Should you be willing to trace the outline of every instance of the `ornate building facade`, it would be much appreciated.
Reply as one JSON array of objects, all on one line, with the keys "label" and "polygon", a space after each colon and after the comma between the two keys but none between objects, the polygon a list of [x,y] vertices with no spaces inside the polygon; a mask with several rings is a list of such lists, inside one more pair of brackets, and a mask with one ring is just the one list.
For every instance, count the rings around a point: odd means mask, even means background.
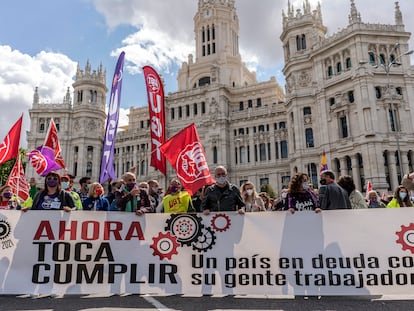
[{"label": "ornate building facade", "polygon": [[[285,93],[273,77],[268,81],[257,82],[255,74],[247,69],[239,52],[239,24],[234,0],[199,0],[198,9],[194,17],[195,55],[190,55],[177,74],[178,90],[165,96],[167,138],[172,136],[191,123],[195,123],[211,169],[220,164],[228,167],[231,182],[239,184],[249,179],[258,186],[269,183],[276,191],[286,185],[294,172],[307,172],[315,185],[318,181],[319,167],[322,151],[326,152],[329,167],[339,175],[348,174],[354,177],[358,189],[363,190],[366,182],[371,181],[375,189],[388,192],[398,185],[402,172],[412,171],[414,138],[413,122],[414,118],[412,69],[407,55],[410,33],[405,31],[401,13],[397,2],[395,9],[395,25],[364,24],[353,0],[350,5],[349,24],[336,34],[329,36],[322,20],[321,7],[312,10],[308,0],[304,1],[303,9],[295,10],[289,3],[287,14],[283,13],[283,28],[280,38],[284,49],[286,86]],[[61,145],[69,172],[79,177],[88,176],[98,180],[104,131],[106,94],[105,75],[102,69],[92,72],[87,64],[85,71],[78,70],[74,87],[74,100],[72,105],[69,91],[61,105],[41,104],[36,91],[30,115],[32,124],[28,137],[29,150],[43,143],[48,118],[59,119]],[[125,130],[118,133],[115,148],[115,170],[118,176],[134,167],[139,180],[157,179],[164,185],[167,179],[150,166],[149,115],[147,107],[131,107],[129,117],[129,123]],[[168,177],[174,177],[173,169],[168,166]]]},{"label": "ornate building facade", "polygon": [[[104,129],[106,117],[105,111],[107,90],[106,83],[106,72],[101,66],[96,70],[92,70],[88,62],[83,70],[78,66],[73,87],[73,101],[68,89],[62,103],[45,103],[40,101],[40,97],[36,88],[33,100],[33,104],[29,112],[31,122],[30,130],[27,134],[28,150],[32,150],[44,143],[45,138],[51,118],[55,121],[59,134],[59,141],[61,146],[63,158],[67,167],[67,172],[78,177],[89,176],[94,180],[99,180],[101,156],[103,147]],[[37,176],[33,168],[28,164],[26,176]]]},{"label": "ornate building facade", "polygon": [[398,1],[395,5],[395,25],[373,24],[364,23],[353,0],[350,1],[349,23],[346,27],[329,37],[326,37],[327,28],[323,25],[320,5],[312,11],[309,2],[306,0],[302,11],[289,6],[287,14],[283,14],[283,31],[280,37],[283,45],[285,61],[283,72],[286,78],[286,103],[289,134],[289,157],[292,171],[308,171],[314,175],[318,173],[316,164],[319,160],[322,151],[326,151],[329,167],[339,175],[352,175],[359,190],[363,189],[367,181],[371,181],[375,189],[383,191],[392,191],[398,186],[403,174],[413,170],[413,154],[412,149],[414,145],[413,116],[414,109],[413,74],[408,54],[410,54],[408,43],[411,34],[405,30]]}]

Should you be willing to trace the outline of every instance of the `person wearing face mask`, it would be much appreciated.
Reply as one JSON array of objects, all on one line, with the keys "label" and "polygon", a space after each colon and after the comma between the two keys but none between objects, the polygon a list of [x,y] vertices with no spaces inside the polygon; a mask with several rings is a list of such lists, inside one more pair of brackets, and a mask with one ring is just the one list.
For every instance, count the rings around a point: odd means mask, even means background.
[{"label": "person wearing face mask", "polygon": [[392,200],[388,203],[386,207],[389,208],[411,207],[413,206],[413,205],[410,199],[409,193],[407,188],[401,185],[399,186],[398,186],[394,193]]},{"label": "person wearing face mask", "polygon": [[187,191],[183,190],[180,181],[175,178],[171,180],[164,197],[160,203],[157,208],[157,212],[172,213],[187,213],[192,203],[192,200],[190,195]]},{"label": "person wearing face mask", "polygon": [[157,207],[162,199],[159,195],[158,191],[159,189],[159,184],[157,180],[149,180],[148,183],[149,188],[149,192],[148,192],[152,209],[154,212]]},{"label": "person wearing face mask", "polygon": [[148,190],[148,183],[142,184],[144,183],[137,184],[135,174],[131,172],[126,172],[122,177],[123,183],[120,190],[120,198],[116,200],[116,206],[119,211],[132,212],[139,216],[151,210],[151,206],[147,190]]},{"label": "person wearing face mask", "polygon": [[378,194],[375,190],[370,190],[367,195],[368,203],[368,208],[385,208],[386,206],[381,200]]},{"label": "person wearing face mask", "polygon": [[[49,172],[45,177],[44,190],[39,192],[35,195],[31,209],[34,210],[63,210],[69,212],[76,208],[74,201],[71,195],[66,191],[61,188],[60,175],[54,172]],[[22,208],[22,211],[26,211],[30,208]]]},{"label": "person wearing face mask", "polygon": [[348,175],[343,175],[345,176],[340,176],[338,180],[338,185],[340,186],[347,191],[349,199],[350,200],[352,209],[363,209],[368,208],[367,202],[362,194],[359,190],[357,190],[352,176]]},{"label": "person wearing face mask", "polygon": [[318,195],[319,207],[323,210],[346,209],[351,209],[352,207],[349,199],[348,194],[345,189],[344,189],[335,182],[335,176],[333,172],[329,170],[325,170],[320,173],[320,184],[322,185],[319,190],[319,197]]},{"label": "person wearing face mask", "polygon": [[283,211],[288,210],[287,199],[288,189],[282,189],[280,195],[280,199],[276,204],[274,210],[279,211]]},{"label": "person wearing face mask", "polygon": [[253,183],[249,181],[246,181],[241,187],[240,191],[245,205],[242,209],[246,212],[253,212],[266,211],[266,209],[263,201],[256,191]]},{"label": "person wearing face mask", "polygon": [[71,188],[71,183],[70,181],[71,179],[69,175],[63,175],[61,178],[61,185],[62,189],[70,193],[73,199],[77,210],[82,210],[83,206],[82,207],[82,202],[79,195],[76,191]]},{"label": "person wearing face mask", "polygon": [[103,198],[104,193],[104,190],[101,184],[97,182],[93,182],[90,187],[88,194],[88,198],[87,198],[82,202],[83,210],[98,211],[108,211],[110,205],[108,200],[104,197]]},{"label": "person wearing face mask", "polygon": [[0,188],[0,209],[5,210],[9,210],[13,209],[18,210],[16,209],[21,209],[21,207],[16,197],[13,195],[11,186],[5,185],[1,187]]},{"label": "person wearing face mask", "polygon": [[318,213],[322,211],[319,207],[318,199],[313,191],[309,187],[309,178],[307,174],[303,173],[298,173],[294,175],[289,183],[287,198],[288,211],[293,214],[297,211],[314,211]]},{"label": "person wearing face mask", "polygon": [[227,178],[227,169],[223,166],[217,166],[214,171],[215,179],[215,183],[207,188],[203,197],[201,204],[201,208],[204,214],[208,215],[212,212],[235,211],[240,214],[244,214],[243,208],[245,205],[241,196],[239,188],[233,184],[230,183]]},{"label": "person wearing face mask", "polygon": [[79,183],[81,187],[77,192],[82,202],[88,197],[89,189],[91,182],[91,178],[89,177],[82,177],[79,181]]}]

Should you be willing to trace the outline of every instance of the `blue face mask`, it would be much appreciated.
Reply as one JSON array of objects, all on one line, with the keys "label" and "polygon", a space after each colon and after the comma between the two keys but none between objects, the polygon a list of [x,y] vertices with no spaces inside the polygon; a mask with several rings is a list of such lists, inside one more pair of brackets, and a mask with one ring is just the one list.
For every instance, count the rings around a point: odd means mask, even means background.
[{"label": "blue face mask", "polygon": [[400,191],[399,196],[403,201],[407,196],[407,193],[403,192],[401,192]]}]

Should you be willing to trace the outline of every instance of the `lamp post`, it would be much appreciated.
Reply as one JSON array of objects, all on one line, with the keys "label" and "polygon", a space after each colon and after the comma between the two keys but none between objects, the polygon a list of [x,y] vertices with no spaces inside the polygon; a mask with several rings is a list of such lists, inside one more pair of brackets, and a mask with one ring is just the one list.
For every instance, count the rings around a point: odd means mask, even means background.
[{"label": "lamp post", "polygon": [[[399,131],[400,131],[396,117],[393,98],[393,94],[391,90],[390,71],[393,65],[402,65],[398,61],[403,56],[413,54],[414,50],[410,50],[399,55],[393,58],[388,60],[388,62],[376,53],[370,49],[369,53],[375,56],[379,60],[379,64],[385,71],[387,78],[387,89],[388,95],[390,99],[390,105],[392,121],[394,125],[394,129],[396,134],[397,154],[399,165],[399,170],[401,180],[403,175],[403,170],[401,156],[400,144],[399,135]],[[399,45],[399,43],[396,43],[390,53],[391,56],[395,52]],[[379,65],[374,65],[377,67]]]}]

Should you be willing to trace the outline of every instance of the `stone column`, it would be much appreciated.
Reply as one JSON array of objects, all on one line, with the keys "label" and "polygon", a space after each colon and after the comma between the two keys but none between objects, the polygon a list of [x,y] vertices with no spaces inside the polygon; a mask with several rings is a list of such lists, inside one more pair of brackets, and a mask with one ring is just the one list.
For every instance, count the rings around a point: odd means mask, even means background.
[{"label": "stone column", "polygon": [[396,165],[395,152],[393,151],[388,151],[387,155],[388,157],[388,163],[389,175],[391,183],[391,186],[392,192],[397,188],[399,184],[397,174],[397,169]]},{"label": "stone column", "polygon": [[360,170],[358,160],[358,158],[356,154],[355,154],[351,156],[352,168],[352,176],[354,180],[355,185],[358,190],[362,191],[364,189],[362,189],[364,185],[361,185]]},{"label": "stone column", "polygon": [[[408,162],[408,153],[404,151],[401,151],[401,162],[403,163],[399,164],[403,166],[402,167],[403,175],[410,173],[409,171]],[[400,177],[403,178],[403,176]]]},{"label": "stone column", "polygon": [[[339,159],[340,161],[340,175],[347,175],[348,173],[347,168],[347,164],[346,159],[347,158],[343,157]],[[337,179],[340,176],[336,176]]]}]

